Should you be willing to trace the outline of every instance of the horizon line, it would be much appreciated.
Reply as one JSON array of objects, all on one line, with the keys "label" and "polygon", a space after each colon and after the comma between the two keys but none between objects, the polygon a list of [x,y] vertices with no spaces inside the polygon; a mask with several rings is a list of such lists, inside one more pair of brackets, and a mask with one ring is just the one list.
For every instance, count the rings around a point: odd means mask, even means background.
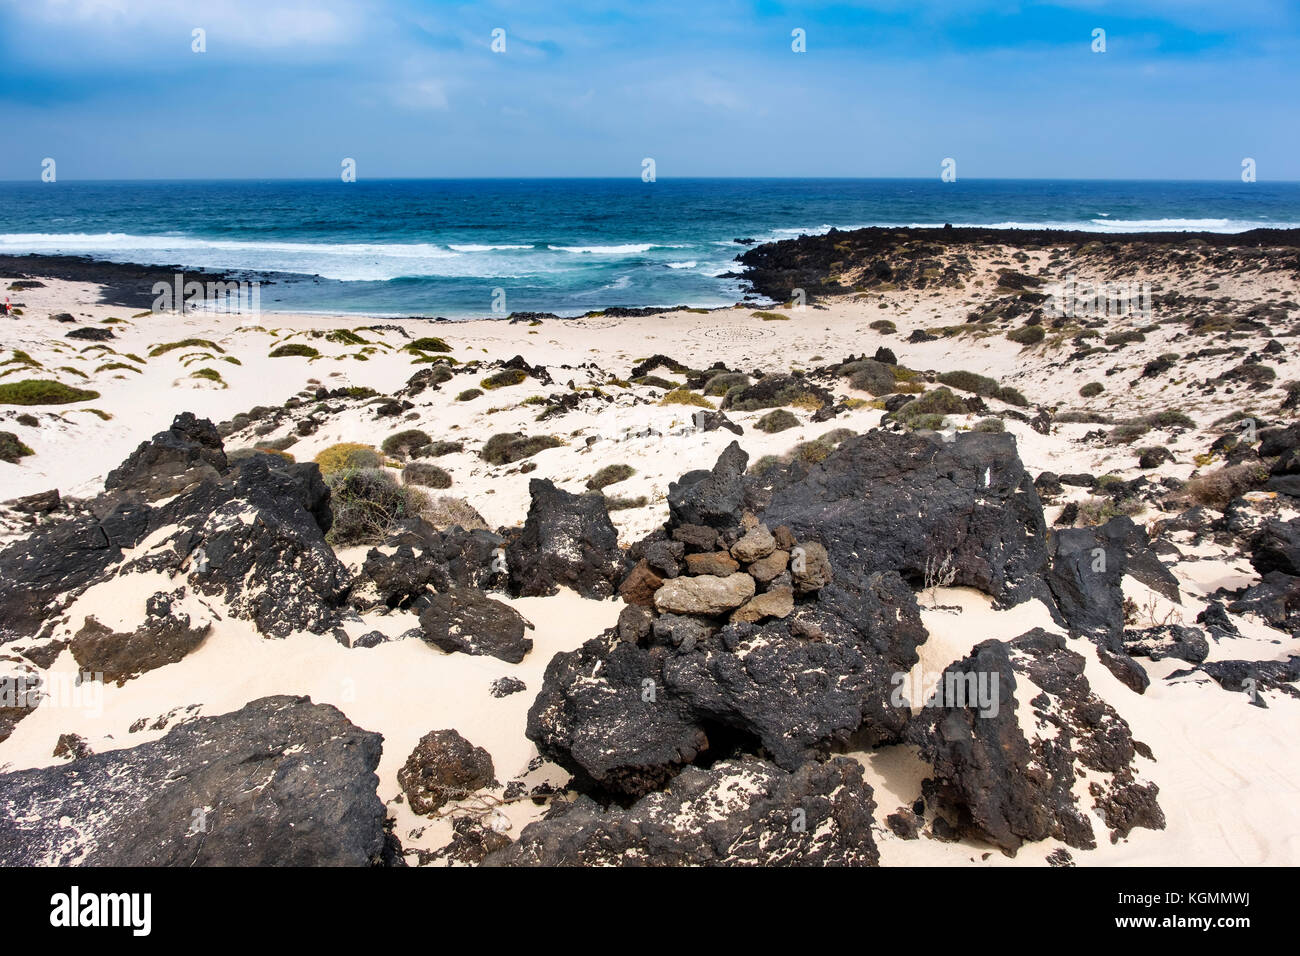
[{"label": "horizon line", "polygon": [[[68,178],[49,183],[42,181],[39,174],[31,178],[15,179],[0,179],[0,185],[21,184],[56,186],[61,182],[91,184],[112,183],[335,183],[351,185],[361,182],[486,182],[509,181],[542,182],[566,181],[641,182],[640,175],[609,176],[386,176],[360,177],[352,182],[342,182],[338,176],[324,177],[174,177]],[[940,176],[742,176],[699,175],[695,176],[658,176],[655,181],[775,181],[924,182],[940,180]],[[1121,178],[1099,177],[989,177],[963,176],[950,183],[940,182],[945,186],[964,181],[983,182],[1032,182],[1055,183],[1092,182],[1103,183],[1210,183],[1221,184],[1238,182],[1240,177],[1214,178]],[[1300,184],[1300,179],[1260,179],[1243,185],[1256,185],[1260,183],[1288,185]]]}]

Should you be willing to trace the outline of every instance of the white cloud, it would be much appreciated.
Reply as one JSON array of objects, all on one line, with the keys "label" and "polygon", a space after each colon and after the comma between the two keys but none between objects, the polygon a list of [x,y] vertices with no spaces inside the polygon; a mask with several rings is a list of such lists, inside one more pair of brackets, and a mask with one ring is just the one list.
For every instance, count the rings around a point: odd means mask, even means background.
[{"label": "white cloud", "polygon": [[197,0],[183,5],[167,0],[50,0],[34,3],[19,0],[4,0],[4,6],[17,23],[48,31],[68,45],[80,46],[82,41],[131,39],[163,43],[168,37],[187,47],[191,30],[199,26],[207,31],[210,51],[220,44],[230,49],[263,49],[338,47],[355,41],[365,28],[368,19],[366,7],[355,0]]}]

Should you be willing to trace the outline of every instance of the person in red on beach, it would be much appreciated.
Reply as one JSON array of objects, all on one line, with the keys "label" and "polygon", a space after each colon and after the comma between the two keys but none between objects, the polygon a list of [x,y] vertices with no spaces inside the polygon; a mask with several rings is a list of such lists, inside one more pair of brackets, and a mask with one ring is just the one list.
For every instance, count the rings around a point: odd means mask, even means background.
[{"label": "person in red on beach", "polygon": [[3,307],[3,314],[6,316],[10,316],[12,312],[9,299],[10,298],[6,297]]}]

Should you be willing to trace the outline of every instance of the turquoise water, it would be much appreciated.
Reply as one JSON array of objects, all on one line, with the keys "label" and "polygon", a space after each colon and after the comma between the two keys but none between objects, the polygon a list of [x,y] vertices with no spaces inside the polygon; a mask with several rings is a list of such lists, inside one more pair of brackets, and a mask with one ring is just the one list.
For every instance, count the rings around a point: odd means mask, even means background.
[{"label": "turquoise water", "polygon": [[494,303],[508,311],[549,311],[568,315],[613,306],[724,305],[740,298],[743,284],[724,274],[739,270],[737,237],[770,240],[830,229],[878,225],[963,225],[1056,227],[1106,232],[1169,230],[1241,231],[1256,227],[1300,227],[1300,183],[957,180],[930,180],[684,179],[644,183],[638,179],[487,180],[127,182],[0,183],[0,253],[75,253],[118,261],[295,273],[319,278],[263,287],[263,309],[461,317],[491,315]]}]

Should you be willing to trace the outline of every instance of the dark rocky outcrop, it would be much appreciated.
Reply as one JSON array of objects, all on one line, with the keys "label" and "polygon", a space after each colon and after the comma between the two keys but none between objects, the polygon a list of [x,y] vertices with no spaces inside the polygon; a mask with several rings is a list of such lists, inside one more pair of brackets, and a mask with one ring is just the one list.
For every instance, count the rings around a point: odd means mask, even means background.
[{"label": "dark rocky outcrop", "polygon": [[507,546],[510,588],[515,596],[545,596],[555,594],[561,586],[568,586],[585,597],[606,598],[615,593],[621,558],[617,542],[617,532],[609,518],[604,497],[598,493],[575,495],[557,488],[550,480],[532,479],[529,484],[531,503],[523,530]]},{"label": "dark rocky outcrop", "polygon": [[723,452],[711,471],[698,470],[686,473],[676,482],[670,482],[668,500],[673,524],[719,528],[733,528],[738,526],[743,500],[743,479],[748,457],[736,442],[732,442]]},{"label": "dark rocky outcrop", "polygon": [[1204,634],[1199,628],[1168,624],[1142,629],[1129,629],[1124,632],[1123,642],[1125,651],[1132,656],[1147,657],[1155,662],[1170,657],[1197,664],[1205,660],[1209,653],[1209,644]]},{"label": "dark rocky outcrop", "polygon": [[175,528],[125,569],[188,572],[188,584],[202,594],[223,597],[234,615],[253,621],[263,634],[281,638],[295,631],[326,632],[333,626],[349,586],[349,575],[324,537],[330,525],[329,493],[315,464],[290,464],[272,456],[259,455],[239,463],[218,479],[210,479],[150,513],[149,530]]},{"label": "dark rocky outcrop", "polygon": [[233,713],[193,720],[141,746],[82,757],[70,763],[0,775],[0,865],[215,866],[369,866],[385,859],[385,809],[376,792],[382,737],[353,726],[339,710],[297,696],[259,698]]},{"label": "dark rocky outcrop", "polygon": [[486,866],[682,866],[875,866],[880,858],[871,831],[874,804],[872,790],[862,779],[860,766],[841,757],[825,763],[809,762],[789,773],[754,757],[718,762],[711,769],[689,768],[676,777],[668,790],[647,795],[628,808],[604,807],[587,797],[555,806],[544,819],[525,827],[516,843],[487,857]]},{"label": "dark rocky outcrop", "polygon": [[142,443],[116,468],[109,472],[105,480],[105,490],[109,493],[103,500],[107,506],[129,498],[140,500],[152,500],[173,495],[192,488],[204,480],[216,477],[225,471],[228,465],[221,438],[216,428],[210,421],[197,419],[192,413],[186,412],[176,416],[170,428]]},{"label": "dark rocky outcrop", "polygon": [[[827,517],[820,518],[811,499],[803,516],[808,538],[764,515],[743,512],[746,455],[733,443],[711,471],[691,473],[671,486],[668,540],[688,548],[725,546],[725,551],[690,551],[671,579],[650,572],[647,558],[628,577],[639,582],[617,627],[550,662],[540,693],[529,714],[528,733],[544,754],[575,774],[580,786],[636,797],[663,785],[683,767],[699,759],[715,760],[739,749],[761,750],[789,772],[837,742],[854,740],[867,745],[898,739],[907,718],[906,708],[891,702],[892,674],[910,669],[926,636],[912,589],[892,570],[862,571],[862,561],[850,556],[841,566],[816,537],[833,539],[844,504],[829,496],[819,499]],[[650,555],[661,536],[633,549]]]},{"label": "dark rocky outcrop", "polygon": [[[979,836],[1013,855],[1023,842],[1054,838],[1080,849],[1096,846],[1092,826],[1071,792],[1080,771],[1089,770],[1095,779],[1088,791],[1116,841],[1137,826],[1163,830],[1164,818],[1157,801],[1158,787],[1139,781],[1132,767],[1136,752],[1129,728],[1112,707],[1093,694],[1084,674],[1084,657],[1066,648],[1064,639],[1037,628],[1009,642],[986,641],[976,646],[969,656],[945,670],[940,688],[945,694],[940,704],[923,708],[907,731],[934,769],[925,786],[927,805],[936,809],[957,833]],[[973,686],[984,691],[975,703],[958,695]],[[1031,713],[1038,728],[1028,733],[1022,725]]]},{"label": "dark rocky outcrop", "polygon": [[1003,607],[1037,596],[1049,598],[1041,578],[1047,563],[1046,528],[1038,495],[1016,452],[1015,439],[1009,434],[967,433],[950,442],[934,437],[878,431],[847,439],[824,462],[810,467],[797,463],[768,470],[745,484],[745,503],[771,527],[787,525],[798,538],[822,543],[838,573],[851,573],[860,578],[875,572],[895,571],[916,588],[926,583],[927,570],[948,561],[953,585],[974,587],[991,595]]},{"label": "dark rocky outcrop", "polygon": [[1270,518],[1250,542],[1251,548],[1250,560],[1253,567],[1262,575],[1278,572],[1291,576],[1300,576],[1300,519],[1292,519],[1285,522]]},{"label": "dark rocky outcrop", "polygon": [[[1196,669],[1207,675],[1224,690],[1246,694],[1253,705],[1267,709],[1263,691],[1276,691],[1300,700],[1300,690],[1295,685],[1300,682],[1300,656],[1292,655],[1287,660],[1271,661],[1226,660],[1203,663]],[[1170,678],[1191,674],[1191,670],[1182,670],[1171,673]]]},{"label": "dark rocky outcrop", "polygon": [[[178,415],[172,428],[143,444],[109,475],[106,494],[90,502],[90,511],[36,529],[28,538],[0,551],[0,620],[8,638],[34,635],[48,619],[86,587],[114,572],[153,571],[187,575],[188,584],[202,594],[223,596],[234,615],[252,620],[263,633],[276,637],[303,630],[322,633],[332,626],[349,584],[348,574],[324,538],[331,525],[330,496],[316,465],[292,463],[261,454],[229,466],[213,425],[187,414]],[[126,551],[150,536],[155,537],[148,552],[117,568]],[[173,496],[163,504],[150,504],[147,500]]]},{"label": "dark rocky outcrop", "polygon": [[382,546],[369,551],[362,568],[362,578],[373,587],[373,592],[353,592],[353,602],[363,610],[376,605],[392,608],[420,607],[422,599],[432,591],[447,591],[455,588],[504,589],[508,580],[505,552],[506,538],[483,529],[465,530],[457,526],[439,532],[419,517],[403,520]]},{"label": "dark rocky outcrop", "polygon": [[124,504],[102,518],[84,513],[35,529],[31,535],[0,550],[0,644],[16,638],[34,636],[46,621],[70,600],[122,559],[123,552],[139,543],[148,531],[151,510],[145,505]]},{"label": "dark rocky outcrop", "polygon": [[147,671],[178,661],[201,644],[211,627],[210,622],[204,621],[192,626],[189,615],[173,606],[178,595],[159,592],[147,599],[145,620],[132,633],[117,633],[90,616],[69,643],[74,657],[81,670],[102,675],[102,681],[122,683]]},{"label": "dark rocky outcrop", "polygon": [[519,663],[532,648],[532,641],[524,636],[525,629],[532,629],[532,625],[510,606],[486,596],[483,592],[470,588],[454,588],[429,597],[419,617],[423,639],[449,653],[459,652],[474,655],[487,655],[512,663]]},{"label": "dark rocky outcrop", "polygon": [[1054,531],[1049,540],[1049,550],[1052,561],[1046,575],[1046,580],[1062,616],[1072,631],[1100,640],[1113,651],[1121,650],[1113,641],[1125,629],[1122,580],[1127,573],[1173,602],[1181,603],[1177,581],[1152,550],[1145,529],[1122,515],[1096,527],[1060,529]]},{"label": "dark rocky outcrop", "polygon": [[1231,597],[1226,607],[1227,611],[1236,615],[1255,615],[1269,625],[1293,635],[1300,635],[1300,577],[1292,576],[1279,571],[1270,571],[1262,576],[1260,582],[1245,589],[1235,595],[1229,595],[1218,592],[1218,596]]}]

